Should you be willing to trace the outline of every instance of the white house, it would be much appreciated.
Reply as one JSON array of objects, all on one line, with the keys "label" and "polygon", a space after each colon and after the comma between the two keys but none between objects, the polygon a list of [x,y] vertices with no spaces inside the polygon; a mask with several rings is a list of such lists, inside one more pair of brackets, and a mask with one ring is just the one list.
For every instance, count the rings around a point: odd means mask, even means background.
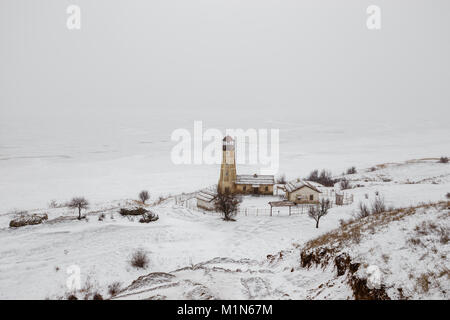
[{"label": "white house", "polygon": [[287,200],[298,204],[307,203],[319,203],[319,195],[321,192],[314,186],[308,182],[298,179],[293,181],[288,182],[285,186],[286,196]]}]

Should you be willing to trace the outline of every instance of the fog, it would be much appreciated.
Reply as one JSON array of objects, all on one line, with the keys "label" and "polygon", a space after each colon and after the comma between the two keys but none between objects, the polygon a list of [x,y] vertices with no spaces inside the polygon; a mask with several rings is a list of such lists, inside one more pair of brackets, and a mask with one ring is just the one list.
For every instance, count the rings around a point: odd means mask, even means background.
[{"label": "fog", "polygon": [[[81,0],[63,1],[2,0],[0,10],[1,118],[6,119],[13,117],[39,117],[47,122],[78,117],[109,121],[129,115],[152,118],[212,118],[215,114],[223,121],[245,110],[253,117],[275,117],[281,119],[313,120],[320,117],[358,120],[368,118],[416,121],[423,118],[437,120],[449,116],[450,44],[450,3],[444,0],[428,1],[317,1],[219,0],[207,1],[191,0],[137,1],[109,0],[85,1]],[[366,29],[366,9],[371,3],[381,7],[382,29],[377,31]],[[81,30],[68,30],[66,8],[70,3],[81,7]]]},{"label": "fog", "polygon": [[[66,197],[78,190],[98,191],[106,181],[101,172],[102,164],[88,164],[71,177],[71,161],[104,161],[136,155],[146,155],[145,163],[133,164],[136,169],[132,174],[123,170],[130,162],[110,164],[107,176],[122,169],[121,178],[111,178],[117,185],[115,196],[124,196],[123,185],[146,169],[151,178],[141,177],[142,186],[166,165],[167,175],[172,171],[170,165],[171,133],[178,128],[192,129],[194,120],[202,121],[205,128],[276,128],[280,129],[280,168],[293,175],[302,174],[318,164],[339,170],[350,163],[360,165],[409,157],[440,156],[448,146],[450,106],[450,1],[444,0],[424,1],[298,0],[150,0],[76,0],[68,1],[0,0],[0,160],[4,194],[29,184],[29,193],[41,189],[44,178],[48,193],[31,195],[43,201],[49,200],[57,179],[73,183],[61,197]],[[367,7],[373,3],[381,8],[381,30],[370,30],[366,27]],[[81,30],[68,30],[66,8],[72,4],[81,7]],[[173,174],[173,181],[167,176],[158,177],[168,183],[167,192],[190,170],[193,176],[199,175],[190,167]],[[210,174],[197,185],[216,182],[215,169],[209,169]],[[63,168],[56,170],[53,161],[57,161]],[[343,155],[340,160],[330,159],[337,154]],[[29,182],[33,174],[41,178]]]}]

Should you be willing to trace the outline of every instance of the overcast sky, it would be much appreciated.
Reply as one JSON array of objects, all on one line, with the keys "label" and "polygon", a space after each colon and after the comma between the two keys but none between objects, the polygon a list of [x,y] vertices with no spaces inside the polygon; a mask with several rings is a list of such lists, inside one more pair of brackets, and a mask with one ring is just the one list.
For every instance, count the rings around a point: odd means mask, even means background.
[{"label": "overcast sky", "polygon": [[[78,114],[112,117],[130,113],[156,117],[170,121],[170,117],[185,116],[201,120],[201,116],[227,119],[224,111],[231,108],[239,113],[265,115],[299,121],[324,115],[331,118],[341,116],[353,119],[392,118],[414,121],[449,119],[450,112],[450,1],[446,0],[301,0],[71,0],[0,0],[0,116],[4,120],[12,117],[57,119],[74,117]],[[366,8],[372,4],[380,5],[382,16],[382,28],[378,31],[369,31],[366,26]],[[66,27],[66,8],[70,3],[81,6],[81,31],[69,31]]]}]

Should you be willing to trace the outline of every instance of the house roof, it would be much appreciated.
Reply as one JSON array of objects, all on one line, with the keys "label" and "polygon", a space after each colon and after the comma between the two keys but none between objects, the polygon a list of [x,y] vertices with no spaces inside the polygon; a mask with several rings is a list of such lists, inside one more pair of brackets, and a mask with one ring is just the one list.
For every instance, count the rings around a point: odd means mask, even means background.
[{"label": "house roof", "polygon": [[200,200],[207,202],[211,202],[212,201],[216,198],[217,194],[217,193],[213,191],[208,189],[204,189],[204,190],[199,191],[196,196],[197,199]]},{"label": "house roof", "polygon": [[272,207],[278,207],[293,206],[297,205],[293,202],[285,200],[281,201],[277,201],[269,202],[269,205]]},{"label": "house roof", "polygon": [[304,187],[307,187],[317,192],[322,193],[316,187],[312,185],[308,182],[297,179],[297,180],[292,181],[288,182],[285,186],[286,191],[288,192],[292,192]]},{"label": "house roof", "polygon": [[274,176],[272,175],[259,175],[255,174],[253,175],[237,175],[235,183],[238,184],[242,184],[261,185],[273,185],[274,183]]}]

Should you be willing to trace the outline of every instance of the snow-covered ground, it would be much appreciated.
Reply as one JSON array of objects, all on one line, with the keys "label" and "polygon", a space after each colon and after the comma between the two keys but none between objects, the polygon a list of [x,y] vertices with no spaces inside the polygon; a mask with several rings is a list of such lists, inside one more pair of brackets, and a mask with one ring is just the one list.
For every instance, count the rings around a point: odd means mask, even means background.
[{"label": "snow-covered ground", "polygon": [[[335,281],[334,270],[302,270],[302,276],[279,274],[276,268],[266,264],[267,256],[283,250],[291,250],[324,233],[338,227],[341,220],[347,220],[354,216],[360,201],[372,202],[376,191],[384,197],[388,206],[401,207],[445,200],[446,193],[450,191],[450,165],[437,163],[434,159],[397,164],[391,164],[371,172],[358,168],[360,173],[347,176],[353,184],[361,187],[348,190],[356,198],[352,205],[331,208],[328,215],[321,220],[319,229],[314,228],[314,221],[305,215],[281,216],[249,216],[239,215],[236,222],[223,222],[217,214],[207,214],[177,205],[172,197],[152,208],[161,217],[158,221],[146,224],[120,216],[118,212],[119,208],[133,206],[133,200],[96,202],[91,205],[86,220],[63,220],[59,216],[76,217],[75,211],[66,208],[38,209],[29,212],[49,213],[49,221],[44,224],[13,229],[8,228],[8,222],[15,214],[2,215],[0,224],[0,298],[8,299],[23,298],[57,298],[66,295],[67,268],[72,265],[80,266],[82,286],[87,284],[107,297],[107,286],[118,280],[124,288],[140,276],[155,272],[164,272],[171,279],[174,274],[169,272],[182,268],[176,274],[177,280],[181,273],[188,283],[204,283],[206,278],[212,281],[209,286],[211,296],[223,298],[282,298],[286,292],[291,292],[290,298],[312,298],[311,293],[305,290],[328,281]],[[192,286],[175,290],[157,293],[169,298],[182,297],[205,298],[203,290]],[[150,262],[147,270],[138,270],[130,266],[129,261],[133,252],[139,248],[147,252]],[[372,248],[380,248],[382,239],[389,241],[390,237],[385,233],[374,240],[369,240],[361,253],[368,261]],[[220,276],[219,268],[230,269],[249,269],[256,277],[240,277],[239,273],[233,272],[232,276],[241,286],[230,280],[228,274]],[[266,205],[270,197],[247,197],[242,205],[252,207]],[[334,291],[330,292],[328,297],[345,298],[351,295],[347,286],[336,284]],[[409,253],[391,244],[390,254],[392,261],[398,261],[397,252]],[[392,226],[392,228],[414,228],[419,219],[402,226]],[[389,275],[389,282],[400,272],[398,268]],[[102,222],[97,219],[102,212],[106,216]],[[214,275],[208,276],[208,269],[217,270]],[[261,277],[265,272],[275,279]],[[276,284],[277,290],[268,289],[269,283],[272,287]],[[192,266],[205,265],[193,271]],[[444,220],[444,226],[448,227],[448,220]],[[281,265],[284,271],[288,265]],[[379,259],[374,255],[370,259]]]},{"label": "snow-covered ground", "polygon": [[[366,279],[373,270],[377,270],[370,289],[386,298],[395,299],[448,299],[450,295],[449,263],[447,257],[450,252],[448,237],[450,232],[448,204],[414,209],[403,217],[403,211],[396,214],[375,216],[372,220],[352,222],[349,226],[356,224],[358,232],[347,239],[343,229],[331,232],[330,240],[325,239],[320,245],[313,245],[302,251],[302,245],[298,244],[262,259],[237,259],[220,257],[187,266],[169,273],[159,272],[150,273],[137,279],[114,298],[119,299],[277,299],[353,299],[357,293],[361,298],[367,293],[363,287],[352,284],[355,279]],[[300,253],[315,251],[318,261],[309,266],[304,266]],[[357,270],[352,271],[344,259],[340,275],[335,258],[348,256],[351,260],[347,262],[358,266]],[[343,241],[336,247],[336,252],[326,253],[325,249],[331,250],[338,241]],[[393,219],[387,223],[391,216]]]},{"label": "snow-covered ground", "polygon": [[[217,257],[224,257],[262,259],[269,253],[277,251],[301,240],[306,240],[336,226],[341,215],[332,216],[328,219],[324,220],[320,230],[315,229],[313,221],[306,216],[286,217],[270,217],[266,216],[250,217],[240,216],[236,222],[224,223],[218,215],[210,215],[175,206],[171,203],[154,208],[160,218],[157,222],[148,224],[128,221],[113,210],[114,220],[107,210],[105,221],[98,221],[96,215],[89,216],[89,221],[74,221],[25,227],[13,230],[4,226],[0,231],[2,245],[0,255],[0,293],[2,298],[40,298],[62,296],[66,291],[67,267],[74,264],[80,265],[83,283],[89,275],[91,280],[98,282],[99,288],[104,288],[112,282],[117,281],[127,284],[138,277],[151,271],[168,271],[204,261]],[[151,261],[148,270],[138,271],[130,267],[129,260],[132,253],[139,248],[146,250]]]}]

